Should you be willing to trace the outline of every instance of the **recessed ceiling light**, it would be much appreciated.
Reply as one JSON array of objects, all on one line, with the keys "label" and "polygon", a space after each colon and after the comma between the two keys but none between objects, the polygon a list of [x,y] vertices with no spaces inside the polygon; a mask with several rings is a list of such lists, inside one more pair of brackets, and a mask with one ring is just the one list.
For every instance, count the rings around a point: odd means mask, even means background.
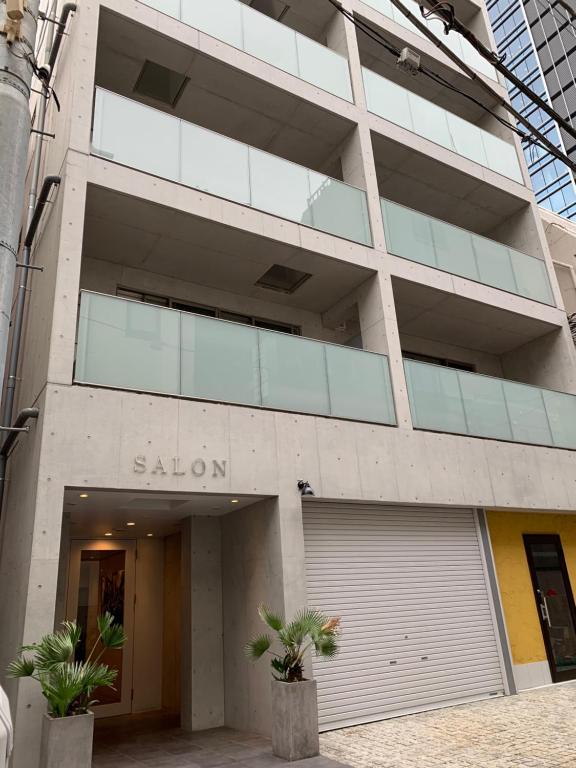
[{"label": "recessed ceiling light", "polygon": [[239,503],[239,499],[231,499],[231,503],[235,504],[238,503]]},{"label": "recessed ceiling light", "polygon": [[154,534],[152,533],[147,533],[147,537],[153,537]]},{"label": "recessed ceiling light", "polygon": [[134,526],[136,525],[135,522],[127,522],[126,525],[129,526]]},{"label": "recessed ceiling light", "polygon": [[113,535],[112,532],[106,532],[104,535],[108,537],[111,537]]},{"label": "recessed ceiling light", "polygon": [[88,498],[89,494],[87,493],[81,493],[79,496],[79,497],[85,499],[83,498]]}]

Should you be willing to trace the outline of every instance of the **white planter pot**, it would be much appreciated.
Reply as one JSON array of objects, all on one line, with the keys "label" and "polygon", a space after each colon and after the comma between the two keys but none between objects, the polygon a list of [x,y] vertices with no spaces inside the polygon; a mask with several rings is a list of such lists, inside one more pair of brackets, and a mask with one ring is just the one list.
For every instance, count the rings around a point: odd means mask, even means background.
[{"label": "white planter pot", "polygon": [[272,681],[272,745],[274,754],[286,760],[293,761],[313,757],[319,754],[317,691],[316,681],[310,680],[302,682],[288,683]]},{"label": "white planter pot", "polygon": [[42,733],[40,768],[91,768],[94,721],[93,713],[61,718],[53,718],[48,715],[44,715]]}]

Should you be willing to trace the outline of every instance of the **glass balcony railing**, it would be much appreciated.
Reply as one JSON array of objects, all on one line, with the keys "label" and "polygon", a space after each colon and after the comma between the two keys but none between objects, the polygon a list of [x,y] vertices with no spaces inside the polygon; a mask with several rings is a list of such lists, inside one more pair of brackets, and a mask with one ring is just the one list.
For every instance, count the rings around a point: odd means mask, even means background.
[{"label": "glass balcony railing", "polygon": [[523,180],[515,146],[507,142],[368,69],[363,68],[363,76],[368,110],[373,113],[387,120],[519,183],[523,183]]},{"label": "glass balcony railing", "polygon": [[576,396],[520,383],[405,359],[404,363],[414,428],[561,448],[576,449]]},{"label": "glass balcony railing", "polygon": [[365,191],[349,185],[129,99],[99,88],[96,92],[93,127],[92,152],[97,155],[148,173],[341,237],[366,245],[372,244]]},{"label": "glass balcony railing", "polygon": [[257,328],[101,294],[83,291],[81,295],[75,375],[75,382],[95,385],[152,392],[385,424],[396,424],[387,356]]},{"label": "glass balcony railing", "polygon": [[[475,49],[470,43],[454,31],[445,36],[442,22],[437,19],[424,19],[419,17],[420,21],[426,25],[451,51],[459,56],[466,64],[485,76],[497,81],[496,71]],[[362,0],[366,5],[370,6],[392,20],[408,29],[412,32],[424,38],[421,32],[388,0]]]},{"label": "glass balcony railing", "polygon": [[343,56],[246,5],[238,0],[140,0],[146,4],[203,32],[322,89],[351,102],[353,100],[348,62]]},{"label": "glass balcony railing", "polygon": [[436,268],[447,272],[546,304],[554,305],[552,290],[544,261],[520,252],[494,241],[387,200],[382,199],[381,203],[388,251],[394,255]]}]

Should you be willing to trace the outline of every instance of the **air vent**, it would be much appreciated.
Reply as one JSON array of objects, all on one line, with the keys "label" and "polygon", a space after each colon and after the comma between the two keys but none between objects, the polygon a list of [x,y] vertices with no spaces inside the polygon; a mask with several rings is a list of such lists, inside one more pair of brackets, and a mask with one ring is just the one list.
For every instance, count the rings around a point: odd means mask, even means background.
[{"label": "air vent", "polygon": [[189,81],[188,77],[156,63],[146,60],[143,66],[135,86],[134,87],[134,92],[146,97],[153,99],[173,107],[176,105]]},{"label": "air vent", "polygon": [[279,264],[275,264],[269,269],[256,281],[255,285],[272,290],[290,294],[295,292],[298,288],[312,276],[311,274],[296,270]]}]

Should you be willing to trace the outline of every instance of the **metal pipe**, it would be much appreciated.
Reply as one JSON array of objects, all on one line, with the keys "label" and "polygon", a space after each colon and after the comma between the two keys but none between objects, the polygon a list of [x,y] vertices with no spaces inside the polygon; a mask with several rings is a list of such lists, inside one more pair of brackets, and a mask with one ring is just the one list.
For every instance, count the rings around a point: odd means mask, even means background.
[{"label": "metal pipe", "polygon": [[[9,432],[0,449],[0,513],[1,515],[5,486],[5,481],[8,455],[17,437],[21,433],[14,431]],[[37,419],[39,415],[39,409],[35,407],[23,409],[18,415],[14,423],[15,429],[21,429],[25,427],[26,423],[29,419]]]},{"label": "metal pipe", "polygon": [[59,185],[61,181],[60,176],[47,176],[44,180],[32,217],[24,242],[24,247],[31,248],[44,208],[48,201],[48,196],[53,186]]},{"label": "metal pipe", "polygon": [[77,5],[74,3],[66,3],[62,9],[60,19],[57,26],[56,34],[53,45],[51,48],[48,63],[51,71],[52,71],[57,60],[68,16],[73,12],[77,10]]}]

